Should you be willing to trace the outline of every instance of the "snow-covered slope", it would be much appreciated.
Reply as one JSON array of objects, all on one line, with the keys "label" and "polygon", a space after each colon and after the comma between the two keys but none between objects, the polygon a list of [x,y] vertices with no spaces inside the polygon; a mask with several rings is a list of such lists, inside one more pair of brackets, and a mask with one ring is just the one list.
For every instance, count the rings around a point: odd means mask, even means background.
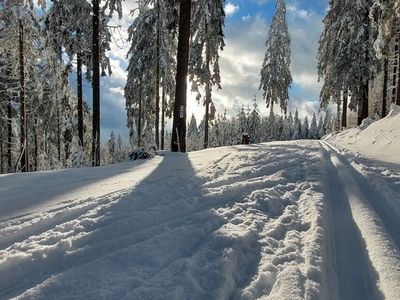
[{"label": "snow-covered slope", "polygon": [[167,154],[149,161],[121,164],[104,167],[31,174],[15,174],[0,177],[0,299],[238,299],[400,299],[400,172],[370,163],[368,159],[340,151],[327,142],[297,141],[209,149],[188,154]]},{"label": "snow-covered slope", "polygon": [[327,136],[325,139],[331,143],[378,160],[400,164],[400,107],[394,105],[391,110],[388,116],[371,124],[367,127],[363,129],[357,128],[349,129],[334,135]]}]

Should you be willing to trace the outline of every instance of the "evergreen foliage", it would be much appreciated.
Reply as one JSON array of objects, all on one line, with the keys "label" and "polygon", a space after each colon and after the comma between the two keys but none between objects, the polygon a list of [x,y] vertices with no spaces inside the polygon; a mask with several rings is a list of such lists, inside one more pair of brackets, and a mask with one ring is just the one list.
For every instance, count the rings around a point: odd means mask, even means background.
[{"label": "evergreen foliage", "polygon": [[275,103],[280,105],[281,110],[286,114],[289,96],[287,91],[292,82],[292,77],[289,69],[291,60],[290,39],[286,19],[286,6],[284,0],[277,0],[277,8],[270,27],[268,37],[266,44],[266,52],[261,71],[261,80],[259,88],[263,90],[263,97],[267,104],[268,108],[271,104],[272,110]]}]

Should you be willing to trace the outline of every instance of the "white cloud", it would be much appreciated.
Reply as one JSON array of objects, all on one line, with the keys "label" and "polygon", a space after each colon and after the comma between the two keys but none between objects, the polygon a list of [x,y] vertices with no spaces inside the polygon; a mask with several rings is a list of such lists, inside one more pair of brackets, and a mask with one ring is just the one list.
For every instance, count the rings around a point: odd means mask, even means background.
[{"label": "white cloud", "polygon": [[239,5],[236,5],[231,2],[228,2],[225,6],[225,12],[227,16],[229,16],[235,14],[239,9]]},{"label": "white cloud", "polygon": [[287,12],[292,14],[300,18],[307,18],[311,15],[310,14],[307,10],[302,9],[295,5],[291,4],[287,6]]},{"label": "white cloud", "polygon": [[242,21],[246,21],[250,19],[251,18],[250,14],[246,14],[248,15],[242,16]]}]

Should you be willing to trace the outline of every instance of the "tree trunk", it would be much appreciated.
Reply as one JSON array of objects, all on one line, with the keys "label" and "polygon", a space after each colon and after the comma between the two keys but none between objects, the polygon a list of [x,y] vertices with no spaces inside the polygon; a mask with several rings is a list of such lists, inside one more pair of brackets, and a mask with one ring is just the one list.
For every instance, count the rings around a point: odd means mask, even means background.
[{"label": "tree trunk", "polygon": [[99,0],[92,0],[92,12],[93,28],[92,45],[93,77],[93,117],[92,124],[93,122],[92,131],[92,166],[100,166],[100,49],[99,40],[100,42],[99,33]]},{"label": "tree trunk", "polygon": [[[368,117],[369,113],[369,80],[368,80],[363,84],[362,93],[363,93],[362,98],[362,102],[359,108],[361,109],[361,110],[358,115],[359,116],[358,121],[358,125],[360,125],[364,119]],[[366,28],[365,39],[365,43],[368,44],[370,39],[369,26],[370,22],[369,15],[369,10],[367,9],[365,13],[365,23],[367,24]],[[366,47],[365,52],[365,60],[367,66],[369,63],[369,51],[368,47]],[[369,76],[369,74],[366,75]]]},{"label": "tree trunk", "polygon": [[157,3],[157,20],[156,53],[156,84],[155,89],[156,95],[155,128],[155,139],[156,145],[159,150],[160,147],[160,134],[159,130],[160,118],[160,67],[160,33],[161,35],[160,28],[160,0],[158,0]]},{"label": "tree trunk", "polygon": [[20,76],[19,80],[20,82],[20,118],[21,122],[20,127],[20,140],[21,162],[21,171],[25,172],[29,171],[29,157],[28,153],[27,132],[27,116],[26,111],[25,88],[25,78],[24,65],[25,61],[24,54],[24,30],[23,25],[21,19],[19,22],[19,70]]},{"label": "tree trunk", "polygon": [[400,56],[399,53],[399,45],[400,41],[399,41],[395,44],[394,51],[394,59],[393,63],[392,80],[392,101],[390,102],[394,103],[396,102],[397,88],[396,89],[397,83],[397,76],[399,71],[400,73],[400,68],[398,72],[398,61],[399,63],[398,57]]},{"label": "tree trunk", "polygon": [[274,101],[271,101],[270,106],[270,115],[271,117],[274,113]]},{"label": "tree trunk", "polygon": [[38,144],[37,131],[37,127],[38,123],[36,118],[35,117],[34,124],[35,124],[34,131],[34,163],[35,171],[38,171]]},{"label": "tree trunk", "polygon": [[341,104],[340,100],[338,100],[337,105],[337,115],[335,125],[335,130],[340,130],[341,118]]},{"label": "tree trunk", "polygon": [[382,109],[382,113],[381,117],[383,118],[386,117],[387,113],[387,98],[388,80],[388,58],[385,58],[384,61],[384,75],[383,84]]},{"label": "tree trunk", "polygon": [[368,103],[368,95],[369,93],[368,88],[368,84],[364,85],[362,92],[363,93],[362,100],[359,104],[358,107],[358,125],[361,125],[362,121],[366,118],[368,117],[369,108]]},{"label": "tree trunk", "polygon": [[171,150],[175,152],[179,151],[186,152],[186,109],[188,61],[189,57],[190,20],[191,18],[191,0],[182,0],[180,3],[179,32],[178,44],[177,63],[176,87],[172,133]]},{"label": "tree trunk", "polygon": [[1,140],[0,143],[0,174],[3,174],[4,172],[4,162],[3,147],[3,140]]},{"label": "tree trunk", "polygon": [[139,90],[139,105],[138,122],[138,139],[137,143],[139,148],[141,147],[141,143],[142,119],[142,81],[140,81]]},{"label": "tree trunk", "polygon": [[84,143],[83,122],[83,95],[82,74],[82,58],[81,53],[77,53],[77,86],[78,106],[78,136],[80,141],[80,145],[84,148]]},{"label": "tree trunk", "polygon": [[162,92],[162,103],[161,120],[161,150],[164,150],[165,138],[165,87],[163,87]]},{"label": "tree trunk", "polygon": [[60,115],[60,111],[58,106],[57,108],[57,147],[58,161],[61,162],[61,128]]},{"label": "tree trunk", "polygon": [[11,96],[8,101],[7,112],[7,125],[8,139],[7,141],[8,145],[7,154],[8,168],[8,172],[12,172],[12,109]]},{"label": "tree trunk", "polygon": [[206,45],[206,65],[207,71],[206,69],[207,74],[206,89],[205,113],[204,142],[204,149],[208,148],[209,140],[209,118],[211,98],[211,81],[210,62],[211,58],[209,41],[208,32],[208,22],[207,17],[206,15],[205,25]]},{"label": "tree trunk", "polygon": [[343,100],[342,115],[342,119],[341,126],[342,128],[346,128],[347,126],[347,117],[348,99],[348,91],[344,91],[343,94]]},{"label": "tree trunk", "polygon": [[400,23],[397,27],[397,61],[396,59],[397,67],[397,81],[396,92],[397,90],[396,97],[396,105],[400,105]]}]

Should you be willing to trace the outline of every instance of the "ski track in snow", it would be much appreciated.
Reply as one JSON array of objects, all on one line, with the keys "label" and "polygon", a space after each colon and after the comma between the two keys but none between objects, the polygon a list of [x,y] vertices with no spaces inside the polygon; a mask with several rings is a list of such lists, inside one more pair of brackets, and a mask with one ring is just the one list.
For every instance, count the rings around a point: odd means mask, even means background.
[{"label": "ski track in snow", "polygon": [[[124,174],[115,179],[119,167],[115,165],[111,175],[114,180],[109,186],[110,192],[98,191],[96,196],[88,197],[99,181],[103,185],[107,183],[107,171],[90,181],[90,170],[76,171],[85,173],[92,187],[83,194],[67,194],[68,180],[65,184],[62,198],[49,190],[53,196],[51,205],[28,206],[22,213],[16,208],[23,207],[23,201],[13,196],[18,204],[4,204],[11,209],[2,213],[0,223],[0,299],[68,299],[72,298],[103,299],[378,299],[400,299],[400,257],[399,253],[400,211],[400,172],[372,165],[368,160],[337,149],[325,142],[299,141],[228,147],[195,152],[188,155],[168,153],[163,159],[157,158],[133,168],[122,166]],[[13,183],[10,191],[18,189],[17,178],[4,176],[0,181]],[[63,182],[56,172],[54,181]],[[32,195],[39,203],[43,198]]]}]

